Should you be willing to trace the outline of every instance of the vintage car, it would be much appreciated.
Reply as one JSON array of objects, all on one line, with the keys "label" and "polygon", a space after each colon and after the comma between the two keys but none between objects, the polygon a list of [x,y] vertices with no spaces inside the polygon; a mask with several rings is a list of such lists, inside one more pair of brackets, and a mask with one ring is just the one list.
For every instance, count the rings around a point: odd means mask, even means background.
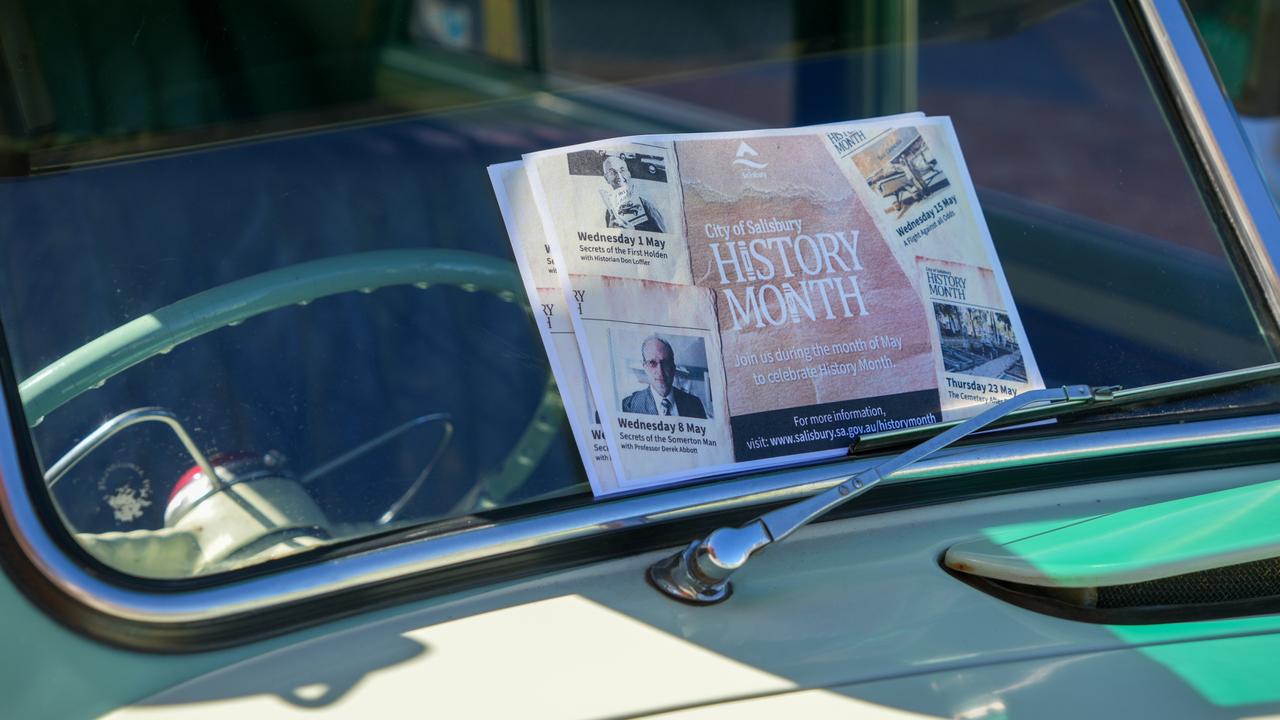
[{"label": "vintage car", "polygon": [[[1280,324],[1280,217],[1187,8],[1176,0],[1037,0],[654,3],[516,0],[150,3],[6,2],[0,18],[0,230],[3,411],[0,415],[0,625],[5,633],[0,718],[389,717],[1256,717],[1280,714]],[[952,118],[1039,369],[1061,401],[1028,406],[942,449],[962,427],[953,423],[860,437],[843,459],[600,499],[591,497],[484,168],[534,150],[624,134],[800,126],[916,110]],[[761,551],[725,544],[806,499],[882,477],[881,481]],[[905,157],[898,189],[903,203],[936,185],[928,158]],[[979,331],[1007,342],[1011,329],[990,318]],[[948,351],[985,363],[978,348],[958,345]]]}]

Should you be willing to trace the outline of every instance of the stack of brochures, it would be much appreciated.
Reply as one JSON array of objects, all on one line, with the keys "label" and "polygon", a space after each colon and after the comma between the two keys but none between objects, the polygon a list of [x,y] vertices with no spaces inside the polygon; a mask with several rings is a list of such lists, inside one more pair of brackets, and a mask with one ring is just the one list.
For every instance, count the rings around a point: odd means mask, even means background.
[{"label": "stack of brochures", "polygon": [[841,455],[860,435],[926,425],[974,414],[984,406],[1043,385],[949,119],[913,114],[807,128],[620,138],[529,154],[520,161],[492,166],[490,173],[524,282],[593,490],[603,495]]}]

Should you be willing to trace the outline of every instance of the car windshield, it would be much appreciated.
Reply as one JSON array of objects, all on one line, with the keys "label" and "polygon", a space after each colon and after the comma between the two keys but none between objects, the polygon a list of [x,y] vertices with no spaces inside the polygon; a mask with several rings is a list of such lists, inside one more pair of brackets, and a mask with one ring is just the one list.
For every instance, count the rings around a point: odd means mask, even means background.
[{"label": "car windshield", "polygon": [[[133,574],[168,577],[224,571],[312,546],[424,523],[485,515],[521,515],[592,499],[520,281],[485,167],[533,151],[628,134],[790,127],[913,111],[950,116],[1045,384],[1144,385],[1273,362],[1275,330],[1227,223],[1146,57],[1127,3],[1102,0],[995,0],[980,3],[746,2],[728,7],[662,0],[642,6],[532,0],[273,1],[122,5],[69,1],[14,3],[0,30],[9,72],[0,113],[0,253],[5,271],[0,300],[9,382],[20,385],[30,440],[60,520],[98,556]],[[214,552],[205,540],[175,540],[183,517],[261,514],[241,498],[225,508],[204,502],[220,482],[200,484],[206,462],[224,480],[259,479],[255,491],[295,510],[288,538],[245,529],[237,542]],[[102,548],[119,539],[161,541],[178,560]],[[1178,412],[1238,409],[1240,398],[1179,405]]]}]

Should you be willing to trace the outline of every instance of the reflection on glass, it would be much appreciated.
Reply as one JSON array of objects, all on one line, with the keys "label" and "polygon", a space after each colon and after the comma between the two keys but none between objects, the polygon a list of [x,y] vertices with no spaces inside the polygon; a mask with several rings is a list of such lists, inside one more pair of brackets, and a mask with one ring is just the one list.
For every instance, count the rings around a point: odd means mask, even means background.
[{"label": "reflection on glass", "polygon": [[1190,4],[1195,22],[1225,89],[1235,105],[1256,161],[1271,189],[1273,197],[1280,208],[1280,75],[1274,71],[1280,64],[1280,6],[1273,2],[1193,0]]},{"label": "reflection on glass", "polygon": [[[418,0],[411,2],[221,2],[169,5],[60,1],[15,3],[0,33],[23,57],[0,103],[0,256],[6,270],[0,312],[17,380],[26,381],[78,348],[126,324],[139,334],[193,318],[156,311],[235,282],[244,303],[308,277],[312,261],[352,268],[383,251],[430,251],[450,278],[359,285],[292,300],[158,349],[137,364],[70,393],[54,408],[28,417],[38,455],[47,468],[107,418],[143,405],[169,409],[228,478],[213,515],[229,527],[214,539],[186,536],[166,514],[190,484],[191,459],[173,439],[141,427],[102,446],[59,482],[53,496],[68,526],[97,544],[118,543],[121,567],[147,576],[211,572],[393,527],[512,509],[533,514],[587,490],[522,293],[466,278],[515,277],[510,251],[484,168],[529,151],[624,134],[800,125],[912,110],[952,117],[1046,382],[1136,385],[1266,362],[1271,357],[1208,212],[1113,6],[1104,0],[941,3],[852,1],[843,4],[742,2],[731,12],[675,0],[654,0],[639,19],[596,1]],[[438,426],[399,435],[329,474],[303,483],[308,471],[424,416],[447,416],[454,433],[442,450]],[[202,560],[185,567],[156,560],[195,552]],[[238,545],[209,552],[210,543],[232,537]],[[404,498],[430,464],[424,484]]]}]

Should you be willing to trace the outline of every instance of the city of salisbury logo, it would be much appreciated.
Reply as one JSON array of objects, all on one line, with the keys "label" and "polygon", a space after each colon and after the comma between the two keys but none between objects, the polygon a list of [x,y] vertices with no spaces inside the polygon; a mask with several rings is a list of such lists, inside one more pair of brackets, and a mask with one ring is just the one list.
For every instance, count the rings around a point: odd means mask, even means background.
[{"label": "city of salisbury logo", "polygon": [[736,154],[736,158],[732,163],[736,165],[740,165],[757,170],[762,170],[768,166],[768,162],[757,162],[747,158],[751,157],[755,157],[760,154],[743,140],[739,145]]}]

